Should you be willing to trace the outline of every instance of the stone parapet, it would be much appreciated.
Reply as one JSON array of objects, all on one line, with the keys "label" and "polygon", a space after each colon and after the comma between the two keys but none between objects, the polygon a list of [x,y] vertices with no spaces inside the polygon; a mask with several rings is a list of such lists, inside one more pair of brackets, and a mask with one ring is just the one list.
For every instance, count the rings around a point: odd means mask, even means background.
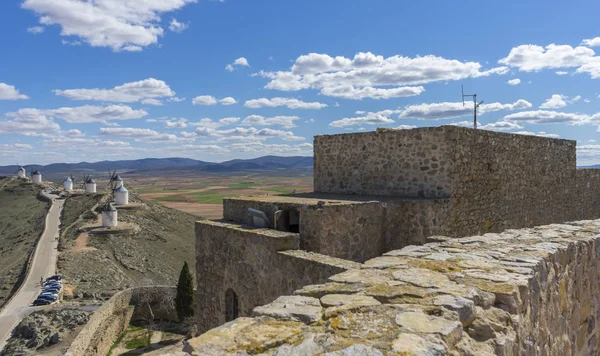
[{"label": "stone parapet", "polygon": [[370,260],[360,266],[332,276],[325,283],[306,286],[253,310],[252,317],[242,317],[211,330],[187,343],[184,350],[194,355],[335,355],[599,355],[600,337],[598,327],[600,302],[600,219],[556,224],[462,238],[435,237],[436,241],[420,246],[409,246]]}]

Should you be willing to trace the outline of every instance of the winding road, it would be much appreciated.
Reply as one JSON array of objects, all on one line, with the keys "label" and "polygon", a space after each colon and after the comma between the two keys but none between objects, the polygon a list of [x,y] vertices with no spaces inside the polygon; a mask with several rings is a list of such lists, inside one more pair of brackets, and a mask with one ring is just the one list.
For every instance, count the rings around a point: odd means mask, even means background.
[{"label": "winding road", "polygon": [[0,313],[0,351],[4,348],[6,342],[10,336],[13,328],[20,322],[22,318],[40,307],[32,307],[31,303],[35,300],[41,289],[40,284],[40,277],[45,278],[55,274],[58,250],[58,240],[55,238],[59,235],[60,216],[64,201],[57,199],[58,195],[52,195],[50,189],[45,189],[42,194],[53,201],[46,217],[46,224],[45,229],[37,245],[29,272],[22,286]]}]

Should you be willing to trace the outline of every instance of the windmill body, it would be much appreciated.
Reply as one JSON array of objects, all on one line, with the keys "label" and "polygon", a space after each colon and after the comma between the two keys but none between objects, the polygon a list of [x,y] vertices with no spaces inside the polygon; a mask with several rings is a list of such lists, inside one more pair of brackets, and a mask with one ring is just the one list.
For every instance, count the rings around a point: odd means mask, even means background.
[{"label": "windmill body", "polygon": [[118,205],[126,205],[129,203],[128,198],[128,190],[122,185],[120,186],[114,190],[115,204]]},{"label": "windmill body", "polygon": [[85,192],[88,193],[96,193],[96,183],[93,179],[89,178],[85,181]]},{"label": "windmill body", "polygon": [[114,227],[118,226],[118,214],[117,209],[110,203],[108,203],[102,207],[102,227]]},{"label": "windmill body", "polygon": [[114,189],[117,189],[123,186],[123,180],[118,174],[114,179]]},{"label": "windmill body", "polygon": [[36,170],[36,171],[33,172],[32,177],[32,182],[35,184],[41,184],[42,182],[42,176],[41,172],[40,172]]},{"label": "windmill body", "polygon": [[65,191],[69,191],[73,190],[73,180],[69,177],[68,177],[64,180],[63,185],[63,187]]},{"label": "windmill body", "polygon": [[19,178],[26,178],[26,172],[25,168],[21,167],[20,168],[20,169],[16,171],[16,176]]}]

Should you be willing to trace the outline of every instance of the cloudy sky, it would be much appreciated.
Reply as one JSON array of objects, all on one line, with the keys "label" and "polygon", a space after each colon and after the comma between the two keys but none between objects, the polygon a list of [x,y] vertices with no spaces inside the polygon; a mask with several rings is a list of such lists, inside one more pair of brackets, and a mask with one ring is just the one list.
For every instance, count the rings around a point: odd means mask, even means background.
[{"label": "cloudy sky", "polygon": [[312,155],[313,135],[373,130],[378,127],[403,128],[452,124],[472,126],[472,103],[463,106],[460,88],[484,101],[479,110],[480,129],[493,130],[578,140],[578,165],[600,163],[600,31],[597,25],[600,1],[518,1],[496,2],[466,1],[302,0],[2,0],[0,10],[0,164],[39,164],[174,156],[216,161],[265,155]]}]

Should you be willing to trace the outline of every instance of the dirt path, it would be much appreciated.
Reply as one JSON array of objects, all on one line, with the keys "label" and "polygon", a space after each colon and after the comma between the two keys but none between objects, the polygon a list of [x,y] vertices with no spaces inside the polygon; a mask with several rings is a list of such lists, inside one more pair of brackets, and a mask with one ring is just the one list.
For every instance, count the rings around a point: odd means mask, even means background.
[{"label": "dirt path", "polygon": [[30,307],[30,305],[37,296],[41,289],[39,283],[40,279],[55,274],[56,268],[57,251],[58,241],[55,237],[59,235],[60,215],[64,200],[55,200],[56,196],[48,194],[46,191],[42,194],[52,199],[52,204],[46,217],[45,228],[37,244],[31,265],[26,278],[21,287],[8,304],[7,303],[0,314],[0,350],[3,349],[6,341],[10,336],[12,330],[24,316],[41,307]]}]

